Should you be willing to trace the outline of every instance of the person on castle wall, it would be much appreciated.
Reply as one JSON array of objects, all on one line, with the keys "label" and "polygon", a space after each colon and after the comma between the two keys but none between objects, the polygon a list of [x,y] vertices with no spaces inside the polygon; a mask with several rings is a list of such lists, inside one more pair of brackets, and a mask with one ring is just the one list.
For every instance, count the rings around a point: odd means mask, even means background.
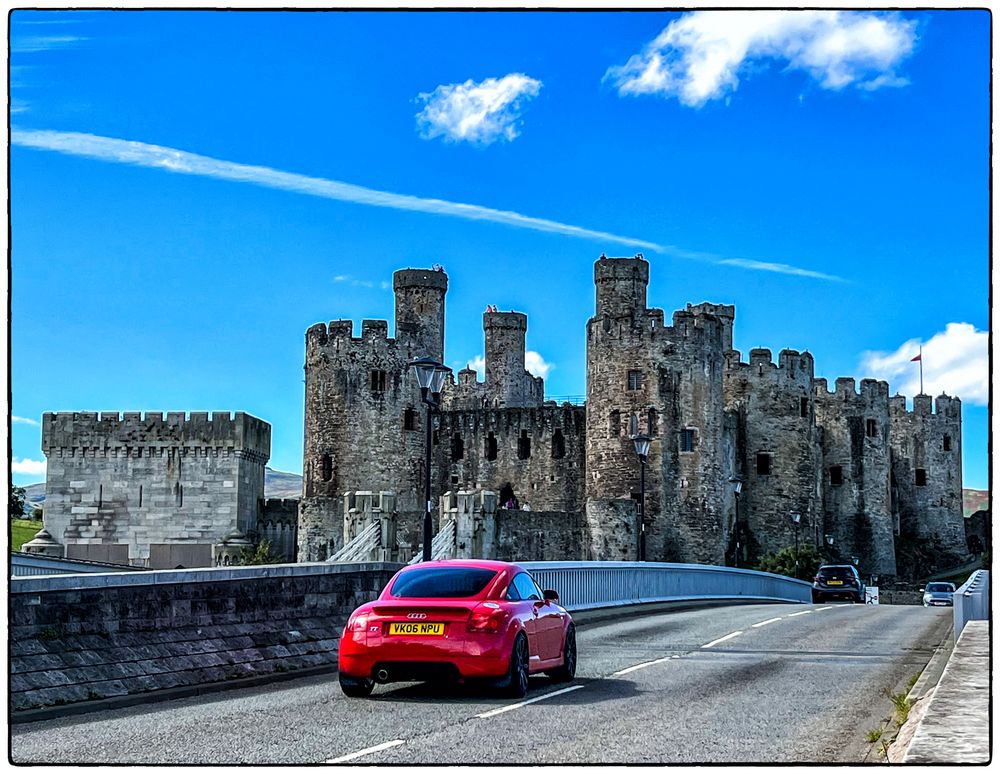
[{"label": "person on castle wall", "polygon": [[524,511],[531,511],[531,506],[527,503],[523,503],[521,506],[521,510]]}]

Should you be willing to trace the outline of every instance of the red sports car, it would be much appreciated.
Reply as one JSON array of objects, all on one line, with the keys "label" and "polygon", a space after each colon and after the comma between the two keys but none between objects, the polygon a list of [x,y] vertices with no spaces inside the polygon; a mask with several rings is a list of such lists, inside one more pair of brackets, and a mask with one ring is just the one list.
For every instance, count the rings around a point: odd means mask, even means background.
[{"label": "red sports car", "polygon": [[361,606],[348,618],[339,647],[339,682],[346,696],[368,697],[376,682],[487,678],[509,696],[522,697],[527,693],[529,674],[544,672],[558,682],[574,678],[577,656],[574,626],[570,614],[558,604],[558,595],[553,591],[542,592],[528,573],[516,564],[482,560],[450,560],[426,562],[399,570],[376,600]]}]

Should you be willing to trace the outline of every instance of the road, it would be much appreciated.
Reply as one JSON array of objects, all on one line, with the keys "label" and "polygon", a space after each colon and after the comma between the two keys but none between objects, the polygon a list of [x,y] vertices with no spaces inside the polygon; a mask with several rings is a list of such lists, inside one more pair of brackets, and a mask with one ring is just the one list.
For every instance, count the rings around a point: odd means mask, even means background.
[{"label": "road", "polygon": [[952,610],[916,607],[835,605],[753,605],[669,612],[583,625],[578,632],[580,670],[574,683],[557,685],[543,677],[533,678],[526,702],[498,698],[461,685],[447,690],[420,684],[380,685],[370,699],[344,698],[333,675],[11,727],[14,762],[139,763],[466,763],[473,764],[860,761],[870,750],[864,736],[893,710],[887,692],[906,691],[908,680],[923,669],[937,644],[947,636]]}]

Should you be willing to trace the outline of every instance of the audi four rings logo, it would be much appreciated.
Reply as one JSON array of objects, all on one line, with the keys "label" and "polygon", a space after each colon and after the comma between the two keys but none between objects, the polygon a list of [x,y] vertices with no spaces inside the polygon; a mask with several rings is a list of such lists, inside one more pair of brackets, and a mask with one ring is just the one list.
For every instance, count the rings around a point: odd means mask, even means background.
[{"label": "audi four rings logo", "polygon": [[406,616],[410,619],[425,619],[427,616],[423,613],[411,613]]}]

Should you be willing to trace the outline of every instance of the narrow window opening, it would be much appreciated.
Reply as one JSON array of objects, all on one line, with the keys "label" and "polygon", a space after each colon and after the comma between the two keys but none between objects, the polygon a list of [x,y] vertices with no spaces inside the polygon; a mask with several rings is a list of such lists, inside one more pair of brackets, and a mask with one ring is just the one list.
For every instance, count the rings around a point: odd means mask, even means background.
[{"label": "narrow window opening", "polygon": [[833,486],[841,486],[843,483],[843,470],[841,466],[831,466],[829,470],[830,476],[830,484]]},{"label": "narrow window opening", "polygon": [[620,411],[616,410],[610,412],[609,421],[609,437],[614,437],[620,435],[621,431],[621,416]]},{"label": "narrow window opening", "polygon": [[175,493],[176,503],[177,507],[183,507],[183,486],[178,483],[175,486]]},{"label": "narrow window opening", "polygon": [[690,452],[694,450],[695,442],[695,437],[696,431],[693,429],[683,429],[681,432],[681,452]]},{"label": "narrow window opening", "polygon": [[866,433],[867,437],[872,438],[877,437],[878,433],[878,422],[874,419],[866,419]]},{"label": "narrow window opening", "polygon": [[328,482],[332,480],[333,467],[332,462],[332,457],[328,454],[323,454],[321,460],[321,477],[323,481]]},{"label": "narrow window opening", "polygon": [[951,451],[951,435],[945,435],[943,439],[943,451]]},{"label": "narrow window opening", "polygon": [[487,460],[493,461],[497,459],[497,441],[493,432],[489,432],[485,445],[485,456]]},{"label": "narrow window opening", "polygon": [[638,417],[636,413],[632,413],[630,416],[629,425],[629,437],[634,436],[638,434]]},{"label": "narrow window opening", "polygon": [[410,431],[416,430],[416,411],[412,408],[407,408],[404,410],[403,421],[403,430]]},{"label": "narrow window opening", "polygon": [[459,476],[457,475],[452,475],[451,478],[451,483],[456,486],[459,482]]},{"label": "narrow window opening", "polygon": [[800,417],[805,418],[809,416],[809,402],[807,397],[801,397],[800,400]]},{"label": "narrow window opening", "polygon": [[464,457],[464,442],[460,435],[457,433],[452,437],[451,448],[451,458],[452,462],[458,461]]},{"label": "narrow window opening", "polygon": [[386,371],[378,369],[373,369],[371,372],[371,390],[373,394],[379,394],[384,393],[386,380]]},{"label": "narrow window opening", "polygon": [[647,434],[651,436],[657,435],[658,431],[658,418],[656,408],[649,408],[647,418]]},{"label": "narrow window opening", "polygon": [[531,457],[531,441],[527,430],[522,430],[520,438],[518,440],[518,458],[523,460]]},{"label": "narrow window opening", "polygon": [[562,459],[565,455],[565,441],[561,429],[556,428],[552,438],[552,447],[551,456],[555,459]]},{"label": "narrow window opening", "polygon": [[98,500],[97,504],[99,508],[103,507],[103,485],[99,485]]},{"label": "narrow window opening", "polygon": [[439,431],[438,429],[434,429],[432,435],[432,441],[434,445],[438,445],[439,443]]},{"label": "narrow window opening", "polygon": [[770,453],[759,452],[756,456],[756,471],[757,475],[770,475],[772,472],[772,454]]},{"label": "narrow window opening", "polygon": [[138,503],[138,507],[142,507],[143,503],[143,485],[139,485]]},{"label": "narrow window opening", "polygon": [[926,486],[927,481],[927,477],[926,470],[918,468],[915,472],[915,482],[916,486],[921,487]]},{"label": "narrow window opening", "polygon": [[629,370],[627,377],[627,389],[631,391],[642,389],[642,372],[639,370]]}]

